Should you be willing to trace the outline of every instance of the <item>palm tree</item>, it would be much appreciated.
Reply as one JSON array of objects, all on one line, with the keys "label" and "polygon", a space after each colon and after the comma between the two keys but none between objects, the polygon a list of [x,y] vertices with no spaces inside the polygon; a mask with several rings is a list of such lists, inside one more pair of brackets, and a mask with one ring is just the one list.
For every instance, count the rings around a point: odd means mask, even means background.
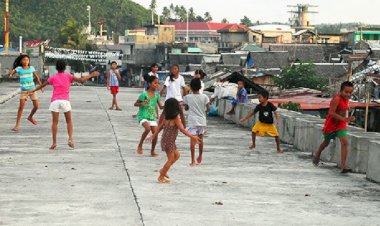
[{"label": "palm tree", "polygon": [[66,21],[66,22],[64,26],[62,27],[60,32],[59,39],[64,48],[77,49],[82,49],[84,48],[86,44],[86,40],[84,35],[82,35],[80,26],[76,20],[72,18],[71,18]]},{"label": "palm tree", "polygon": [[167,7],[165,5],[164,9],[163,7],[162,16],[165,21],[169,21],[171,18],[171,10]]},{"label": "palm tree", "polygon": [[204,20],[207,22],[208,22],[212,21],[212,17],[210,13],[209,12],[205,12],[204,16]]},{"label": "palm tree", "polygon": [[222,23],[229,23],[227,19],[225,18],[223,18],[221,22]]},{"label": "palm tree", "polygon": [[190,8],[188,14],[189,12],[189,21],[193,21],[192,22],[196,21],[196,16],[193,8],[192,7]]},{"label": "palm tree", "polygon": [[152,26],[154,23],[154,15],[157,7],[157,3],[156,0],[152,0],[150,5],[149,7],[151,11],[152,22]]}]

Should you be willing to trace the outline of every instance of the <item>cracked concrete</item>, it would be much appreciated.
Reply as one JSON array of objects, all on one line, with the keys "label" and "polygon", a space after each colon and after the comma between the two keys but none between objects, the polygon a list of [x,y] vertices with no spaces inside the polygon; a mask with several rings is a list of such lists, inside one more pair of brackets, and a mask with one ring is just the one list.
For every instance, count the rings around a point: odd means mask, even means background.
[{"label": "cracked concrete", "polygon": [[253,152],[247,148],[250,142],[250,130],[220,118],[209,118],[209,133],[205,138],[204,165],[190,168],[189,139],[180,134],[177,143],[181,151],[181,158],[169,172],[172,179],[172,184],[162,185],[156,182],[158,171],[167,159],[158,146],[160,156],[156,158],[148,157],[149,144],[144,144],[145,154],[142,158],[134,154],[142,130],[132,115],[138,111],[133,104],[141,90],[121,88],[118,99],[124,111],[107,111],[112,97],[104,87],[72,87],[71,93],[73,112],[75,150],[68,149],[65,123],[62,115],[60,119],[57,151],[48,151],[51,141],[49,102],[51,87],[44,94],[40,94],[40,108],[36,115],[39,124],[34,126],[24,119],[31,107],[30,101],[26,107],[19,134],[9,132],[14,125],[19,99],[13,98],[0,106],[0,225],[145,225],[149,226],[164,225],[312,225],[380,225],[379,211],[380,207],[380,186],[366,180],[364,175],[358,174],[339,175],[335,164],[324,164],[318,168],[312,167],[310,154],[294,150],[291,146],[283,145],[284,154],[276,154],[274,140],[270,138],[257,138],[257,151]]}]

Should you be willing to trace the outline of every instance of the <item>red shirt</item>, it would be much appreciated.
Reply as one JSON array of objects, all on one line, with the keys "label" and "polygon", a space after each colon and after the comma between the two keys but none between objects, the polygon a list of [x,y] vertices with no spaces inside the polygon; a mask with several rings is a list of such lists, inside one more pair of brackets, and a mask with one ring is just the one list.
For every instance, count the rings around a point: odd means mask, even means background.
[{"label": "red shirt", "polygon": [[[330,133],[345,129],[347,128],[347,122],[345,121],[335,119],[329,114],[328,114],[324,125],[323,132],[326,133]],[[341,95],[337,95],[336,97],[338,97],[339,101],[336,111],[336,113],[340,114],[341,115],[345,115],[348,110],[349,106],[349,100],[347,99],[342,98]],[[331,102],[335,99],[332,99],[330,103],[331,105]]]}]

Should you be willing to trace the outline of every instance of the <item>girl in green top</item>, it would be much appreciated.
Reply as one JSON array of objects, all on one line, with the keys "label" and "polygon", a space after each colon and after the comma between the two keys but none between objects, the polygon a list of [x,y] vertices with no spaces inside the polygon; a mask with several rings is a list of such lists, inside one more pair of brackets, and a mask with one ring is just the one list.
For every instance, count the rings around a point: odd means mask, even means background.
[{"label": "girl in green top", "polygon": [[[142,156],[143,152],[143,148],[142,146],[144,141],[149,133],[150,131],[154,134],[157,128],[157,120],[158,116],[157,109],[157,105],[160,109],[164,109],[160,101],[160,95],[156,91],[159,86],[159,81],[157,77],[153,76],[149,76],[146,81],[148,85],[147,90],[140,94],[140,95],[133,106],[139,107],[138,117],[138,121],[140,125],[144,127],[144,132],[142,133],[140,141],[137,148],[137,154]],[[151,157],[155,157],[159,155],[155,152],[155,148],[157,141],[157,137],[152,141],[151,152]]]}]

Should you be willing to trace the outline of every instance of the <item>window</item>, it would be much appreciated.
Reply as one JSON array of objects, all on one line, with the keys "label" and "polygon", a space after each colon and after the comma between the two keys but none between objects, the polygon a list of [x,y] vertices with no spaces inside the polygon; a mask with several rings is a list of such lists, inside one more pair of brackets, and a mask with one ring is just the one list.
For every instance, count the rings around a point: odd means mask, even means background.
[{"label": "window", "polygon": [[374,34],[374,40],[379,40],[379,34]]}]

